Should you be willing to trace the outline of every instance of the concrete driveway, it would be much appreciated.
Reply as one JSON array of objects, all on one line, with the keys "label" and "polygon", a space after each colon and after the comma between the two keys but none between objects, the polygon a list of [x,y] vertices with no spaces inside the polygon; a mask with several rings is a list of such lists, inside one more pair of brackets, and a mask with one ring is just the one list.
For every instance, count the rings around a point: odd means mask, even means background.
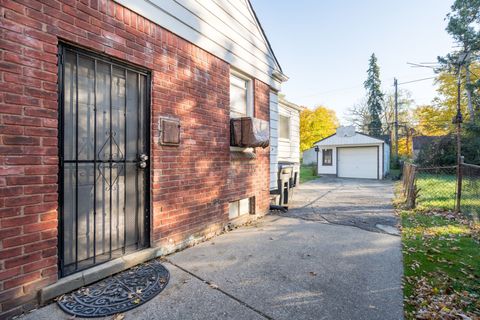
[{"label": "concrete driveway", "polygon": [[323,177],[302,185],[294,194],[293,202],[290,206],[290,210],[285,216],[300,218],[308,220],[317,221],[340,225],[353,226],[366,230],[376,232],[385,232],[399,235],[396,226],[398,222],[395,216],[392,204],[393,194],[393,185],[390,180],[344,179]]},{"label": "concrete driveway", "polygon": [[[165,264],[171,273],[170,283],[162,293],[147,303],[125,314],[125,319],[368,319],[403,319],[401,281],[402,273],[401,246],[399,237],[385,232],[375,225],[395,225],[396,221],[390,204],[392,195],[392,183],[360,180],[319,179],[302,185],[296,192],[294,205],[287,216],[271,215],[249,226],[238,229],[191,248],[167,257]],[[29,314],[25,319],[71,319],[53,304]]]}]

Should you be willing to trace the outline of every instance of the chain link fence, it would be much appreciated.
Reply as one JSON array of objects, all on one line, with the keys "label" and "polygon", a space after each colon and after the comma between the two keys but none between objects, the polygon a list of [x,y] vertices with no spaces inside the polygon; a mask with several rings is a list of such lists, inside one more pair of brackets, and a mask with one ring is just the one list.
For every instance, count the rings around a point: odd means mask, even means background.
[{"label": "chain link fence", "polygon": [[[449,211],[455,210],[456,206],[458,177],[457,176],[457,166],[429,167],[421,167],[405,162],[402,176],[403,186],[403,190],[406,201],[407,207],[412,208]],[[460,177],[462,184],[460,202],[460,211],[466,215],[478,221],[480,218],[480,166],[466,164],[462,164]]]},{"label": "chain link fence", "polygon": [[460,206],[463,213],[467,214],[472,217],[477,221],[480,220],[480,166],[473,165],[467,164],[462,164],[461,168],[462,174],[462,189]]}]

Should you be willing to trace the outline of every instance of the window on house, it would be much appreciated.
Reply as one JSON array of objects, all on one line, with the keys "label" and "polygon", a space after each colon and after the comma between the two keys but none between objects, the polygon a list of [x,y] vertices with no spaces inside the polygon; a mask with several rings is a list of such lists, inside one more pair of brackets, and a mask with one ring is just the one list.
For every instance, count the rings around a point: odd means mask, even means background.
[{"label": "window on house", "polygon": [[250,214],[254,213],[253,212],[253,205],[254,201],[252,196],[252,198],[245,198],[240,200],[234,201],[229,203],[229,219],[233,219],[243,215]]},{"label": "window on house", "polygon": [[252,116],[253,112],[251,95],[252,91],[251,84],[251,79],[235,74],[230,74],[230,117],[233,118],[249,116]]},{"label": "window on house", "polygon": [[332,149],[323,149],[322,152],[322,165],[327,166],[331,166],[332,164]]},{"label": "window on house", "polygon": [[279,115],[279,137],[282,139],[290,139],[290,117]]}]

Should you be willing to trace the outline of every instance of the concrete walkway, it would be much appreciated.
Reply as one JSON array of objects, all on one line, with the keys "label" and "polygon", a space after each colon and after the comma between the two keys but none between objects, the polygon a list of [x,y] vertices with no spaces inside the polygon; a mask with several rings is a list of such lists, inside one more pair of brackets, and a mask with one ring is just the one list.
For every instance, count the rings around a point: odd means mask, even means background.
[{"label": "concrete walkway", "polygon": [[[170,256],[165,264],[171,273],[170,283],[162,293],[147,303],[125,314],[125,319],[357,319],[403,319],[401,283],[402,269],[400,238],[382,231],[374,226],[379,223],[394,225],[395,219],[389,203],[392,195],[392,184],[372,181],[319,179],[302,185],[295,195],[296,201],[288,216],[268,216],[255,224],[235,230],[194,247]],[[27,315],[24,319],[72,319],[52,304]]]}]

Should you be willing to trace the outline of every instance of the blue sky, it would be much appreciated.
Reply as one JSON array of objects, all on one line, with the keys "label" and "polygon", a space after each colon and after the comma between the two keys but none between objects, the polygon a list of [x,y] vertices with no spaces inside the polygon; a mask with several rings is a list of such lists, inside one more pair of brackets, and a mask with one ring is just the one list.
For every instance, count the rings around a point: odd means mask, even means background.
[{"label": "blue sky", "polygon": [[[411,68],[406,62],[435,62],[438,55],[444,55],[453,49],[453,42],[445,30],[446,25],[445,16],[449,11],[453,0],[405,0],[401,1],[385,0],[342,1],[330,0],[251,0],[253,5],[278,59],[284,71],[291,79],[283,85],[282,90],[291,102],[311,107],[321,104],[335,110],[342,123],[348,109],[365,95],[363,84],[365,80],[369,57],[374,51],[379,61],[382,83],[385,91],[393,89],[393,77],[402,82],[433,76],[433,72],[426,68]],[[428,104],[434,96],[435,90],[432,79],[401,86],[410,91],[417,104]]]}]

